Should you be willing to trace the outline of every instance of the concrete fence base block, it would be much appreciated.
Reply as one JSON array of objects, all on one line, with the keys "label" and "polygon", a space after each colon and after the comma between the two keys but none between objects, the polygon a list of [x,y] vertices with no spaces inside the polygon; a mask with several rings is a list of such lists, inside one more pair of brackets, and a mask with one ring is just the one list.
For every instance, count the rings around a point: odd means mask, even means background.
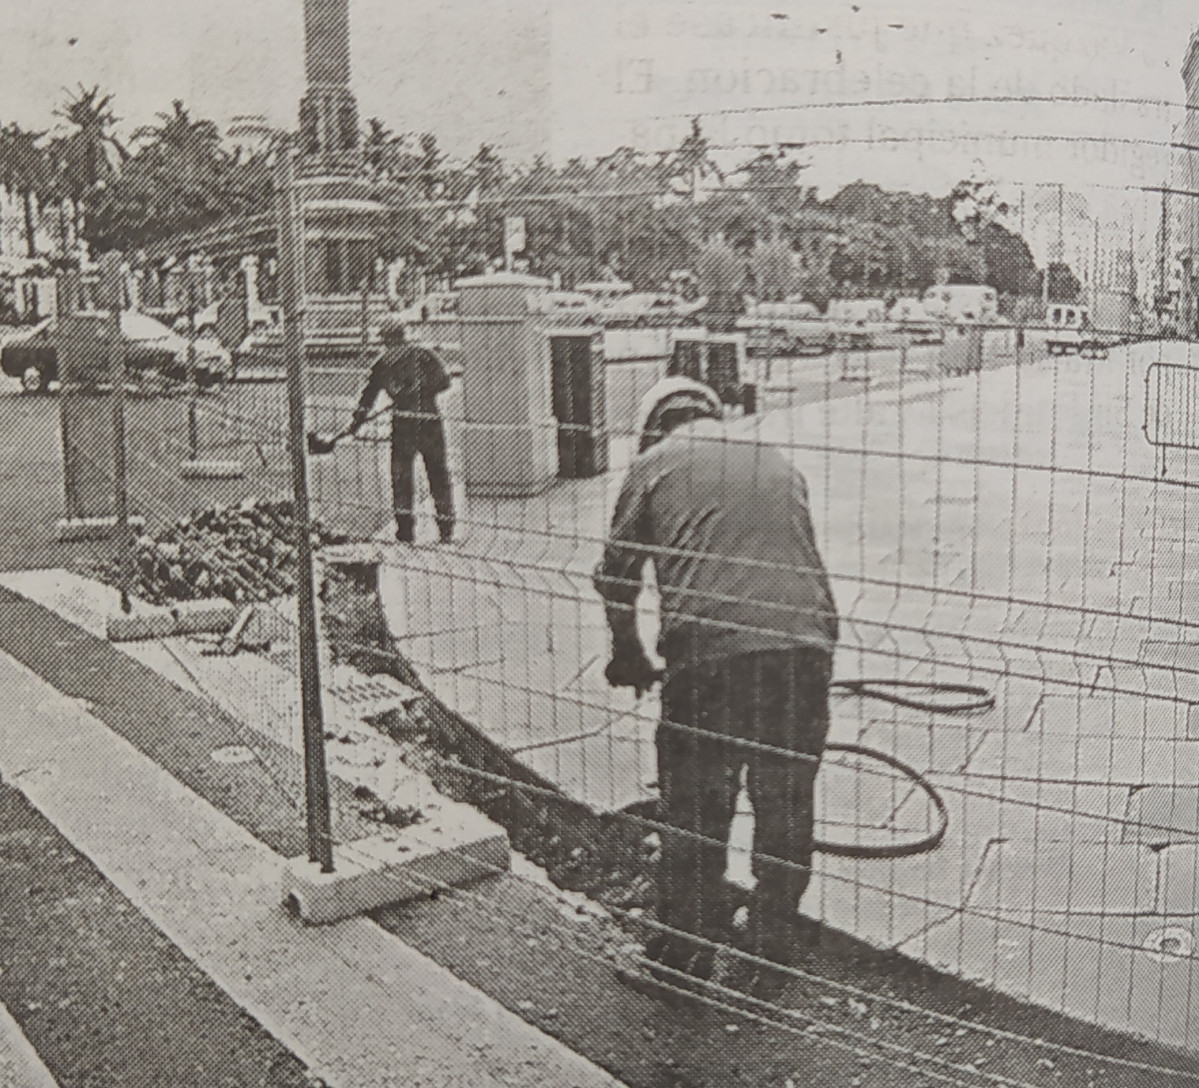
[{"label": "concrete fence base block", "polygon": [[203,460],[190,460],[182,463],[180,467],[180,476],[185,479],[240,479],[246,474],[241,461]]},{"label": "concrete fence base block", "polygon": [[210,598],[177,603],[171,609],[175,622],[174,633],[180,635],[207,633],[225,633],[239,617],[240,607],[222,598]]},{"label": "concrete fence base block", "polygon": [[[56,538],[59,542],[70,543],[111,539],[117,528],[117,519],[112,516],[93,518],[70,518],[58,520],[56,527]],[[145,529],[145,518],[140,516],[132,516],[127,519],[130,529],[139,532]]]},{"label": "concrete fence base block", "polygon": [[308,924],[329,924],[388,905],[427,897],[443,888],[464,886],[508,869],[510,858],[507,834],[483,816],[462,806],[452,805],[453,827],[444,822],[421,821],[411,827],[340,846],[334,854],[334,873],[321,873],[319,866],[304,859],[295,859],[284,869],[283,906]]},{"label": "concrete fence base block", "polygon": [[127,615],[123,614],[109,616],[106,621],[107,638],[112,642],[128,642],[169,637],[175,632],[175,618],[169,610],[156,608]]}]

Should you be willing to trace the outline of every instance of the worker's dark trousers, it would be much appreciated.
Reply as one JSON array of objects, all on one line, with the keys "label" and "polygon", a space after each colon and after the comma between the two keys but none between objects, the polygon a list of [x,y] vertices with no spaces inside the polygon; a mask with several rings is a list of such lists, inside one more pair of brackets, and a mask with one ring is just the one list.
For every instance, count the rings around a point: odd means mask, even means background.
[{"label": "worker's dark trousers", "polygon": [[414,538],[414,465],[418,453],[423,460],[429,487],[434,503],[440,538],[445,541],[452,538],[455,522],[454,517],[452,485],[448,469],[444,430],[440,418],[412,420],[395,417],[392,425],[391,464],[394,510],[398,540],[411,542]]},{"label": "worker's dark trousers", "polygon": [[752,653],[675,674],[664,689],[657,745],[663,822],[677,830],[663,833],[659,873],[658,920],[666,926],[647,946],[649,957],[684,970],[699,950],[705,951],[696,963],[710,963],[710,950],[670,931],[697,934],[714,943],[725,943],[730,935],[731,910],[725,891],[727,844],[743,767],[747,769],[748,791],[754,814],[752,869],[757,884],[750,900],[750,930],[755,954],[786,964],[790,959],[799,901],[810,880],[813,846],[814,784],[828,729],[828,691],[831,673],[831,655],[815,648]]}]

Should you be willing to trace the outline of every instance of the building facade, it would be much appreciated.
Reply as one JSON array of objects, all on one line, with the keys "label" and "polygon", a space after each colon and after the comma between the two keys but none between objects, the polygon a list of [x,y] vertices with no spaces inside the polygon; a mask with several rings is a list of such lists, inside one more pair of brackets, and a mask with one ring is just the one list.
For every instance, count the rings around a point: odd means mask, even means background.
[{"label": "building facade", "polygon": [[1175,141],[1174,193],[1170,194],[1177,207],[1172,222],[1179,235],[1170,247],[1174,255],[1174,266],[1171,270],[1171,280],[1177,282],[1179,331],[1190,337],[1199,333],[1199,191],[1199,27],[1190,39],[1181,70],[1186,94],[1185,116],[1178,131],[1180,135]]}]

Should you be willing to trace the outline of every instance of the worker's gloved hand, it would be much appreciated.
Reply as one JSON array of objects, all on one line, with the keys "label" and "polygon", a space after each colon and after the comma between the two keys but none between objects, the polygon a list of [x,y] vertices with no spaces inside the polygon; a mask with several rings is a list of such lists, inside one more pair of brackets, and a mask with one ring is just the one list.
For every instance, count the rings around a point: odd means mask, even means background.
[{"label": "worker's gloved hand", "polygon": [[613,687],[632,687],[638,697],[646,693],[662,676],[646,655],[641,647],[637,646],[629,649],[615,649],[605,671],[607,682]]}]

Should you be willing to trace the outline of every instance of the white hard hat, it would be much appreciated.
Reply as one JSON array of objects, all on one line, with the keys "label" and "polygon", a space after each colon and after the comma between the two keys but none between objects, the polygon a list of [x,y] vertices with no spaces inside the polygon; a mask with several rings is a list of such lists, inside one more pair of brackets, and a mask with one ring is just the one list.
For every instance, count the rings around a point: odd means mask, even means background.
[{"label": "white hard hat", "polygon": [[688,403],[699,404],[709,409],[713,416],[719,418],[723,413],[723,407],[715,391],[708,386],[684,376],[673,376],[659,380],[643,397],[639,405],[637,434],[643,435],[652,415],[668,401],[677,399],[682,404]]}]

